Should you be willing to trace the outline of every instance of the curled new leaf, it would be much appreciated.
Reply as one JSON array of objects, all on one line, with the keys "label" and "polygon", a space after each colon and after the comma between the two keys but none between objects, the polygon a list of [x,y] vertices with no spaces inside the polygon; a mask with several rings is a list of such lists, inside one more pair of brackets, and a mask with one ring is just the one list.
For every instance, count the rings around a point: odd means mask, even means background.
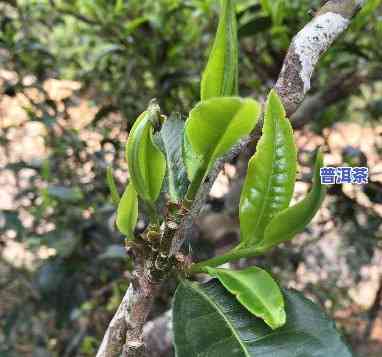
[{"label": "curled new leaf", "polygon": [[196,175],[198,171],[198,168],[202,166],[203,161],[201,155],[195,154],[197,153],[193,150],[187,135],[184,135],[183,137],[182,154],[184,163],[186,167],[186,170],[189,181],[192,181]]},{"label": "curled new leaf", "polygon": [[293,194],[296,172],[296,148],[294,142],[292,129],[289,121],[285,116],[285,111],[279,98],[275,92],[271,91],[267,103],[262,136],[257,146],[256,152],[249,162],[247,175],[243,187],[240,200],[240,215],[241,247],[247,247],[259,243],[263,237],[264,231],[267,225],[274,215],[288,206]]},{"label": "curled new leaf", "polygon": [[119,202],[117,213],[116,225],[117,225],[119,231],[127,237],[127,239],[134,239],[134,229],[137,222],[138,216],[138,201],[137,194],[132,183],[129,183]]},{"label": "curled new leaf", "polygon": [[217,158],[225,154],[238,140],[247,135],[252,131],[258,120],[260,112],[260,106],[255,100],[249,99],[243,99],[236,97],[221,97],[219,98],[213,98],[198,104],[190,113],[186,125],[184,142],[188,145],[187,151],[193,150],[193,157],[198,157],[198,168],[196,169],[191,163],[192,160],[185,159],[189,178],[192,179],[195,175],[195,171],[201,172],[203,177],[207,173]]},{"label": "curled new leaf", "polygon": [[108,187],[110,191],[111,198],[113,202],[116,206],[119,204],[120,198],[115,181],[113,176],[113,172],[111,167],[107,167],[106,172],[106,179]]},{"label": "curled new leaf", "polygon": [[159,114],[159,107],[153,103],[150,108],[139,116],[130,132],[129,139],[126,148],[126,156],[132,183],[139,196],[144,200],[150,203],[154,203],[157,199],[160,193],[162,186],[166,170],[166,163],[164,155],[153,141],[153,123],[155,123]]},{"label": "curled new leaf", "polygon": [[265,323],[273,329],[277,329],[286,323],[286,317],[283,297],[279,287],[269,273],[257,267],[252,267],[239,271],[224,269],[219,269],[208,267],[206,269],[209,275],[216,277],[229,292],[236,296],[237,300],[248,310],[254,315],[264,320]]},{"label": "curled new leaf", "polygon": [[160,134],[162,139],[167,161],[167,169],[168,191],[170,198],[173,202],[177,202],[183,198],[187,189],[188,184],[187,175],[182,156],[182,144],[184,133],[184,127],[185,123],[179,114],[174,113],[163,124]]},{"label": "curled new leaf", "polygon": [[261,248],[268,249],[280,243],[290,240],[298,233],[302,231],[315,215],[320,207],[326,192],[326,187],[321,184],[320,175],[320,169],[323,165],[323,160],[322,153],[318,152],[315,165],[313,184],[311,190],[305,198],[297,204],[282,211],[271,220],[265,231],[264,238],[260,244]]},{"label": "curled new leaf", "polygon": [[203,74],[201,84],[201,99],[206,100],[213,97],[237,95],[238,77],[238,49],[237,30],[236,17],[234,5],[234,0],[222,0],[221,5],[221,9],[219,23],[215,39],[206,68]]}]

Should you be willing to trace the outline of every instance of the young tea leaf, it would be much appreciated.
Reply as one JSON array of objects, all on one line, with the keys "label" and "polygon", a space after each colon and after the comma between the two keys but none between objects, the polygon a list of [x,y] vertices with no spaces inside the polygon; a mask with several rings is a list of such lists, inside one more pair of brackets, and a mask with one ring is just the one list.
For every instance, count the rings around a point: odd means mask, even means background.
[{"label": "young tea leaf", "polygon": [[236,16],[234,4],[234,0],[222,0],[219,23],[215,39],[206,68],[203,74],[201,84],[201,100],[203,101],[213,97],[228,96],[237,95],[238,79],[238,48],[237,31]]},{"label": "young tea leaf", "polygon": [[318,307],[300,293],[292,290],[283,290],[287,319],[285,325],[276,330],[272,330],[262,319],[257,318],[241,305],[217,280],[213,280],[205,284],[200,284],[184,281],[180,283],[175,294],[173,306],[173,323],[176,357],[198,357],[202,356],[215,357],[225,356],[232,357],[352,357],[352,353],[343,341],[334,324]]},{"label": "young tea leaf", "polygon": [[129,183],[122,196],[119,202],[117,211],[117,215],[116,224],[119,231],[123,234],[130,240],[134,239],[134,229],[137,222],[138,216],[138,201],[137,194],[132,183]]},{"label": "young tea leaf", "polygon": [[318,151],[315,165],[314,174],[313,185],[311,190],[305,198],[297,204],[286,209],[277,214],[270,222],[265,231],[264,238],[260,243],[260,246],[268,249],[280,243],[290,240],[298,233],[304,230],[315,215],[319,209],[326,193],[326,186],[321,184],[320,175],[320,169],[323,165],[323,160],[322,153]]},{"label": "young tea leaf", "polygon": [[[203,171],[204,176],[208,172],[217,158],[225,154],[237,141],[251,132],[255,126],[258,120],[260,112],[260,106],[255,100],[249,99],[243,99],[236,97],[220,97],[201,102],[190,112],[189,117],[186,123],[185,136],[185,142],[188,141],[192,150],[197,157],[199,162],[198,169]],[[189,177],[194,177],[195,167],[190,166],[190,160],[185,159]]]},{"label": "young tea leaf", "polygon": [[148,110],[142,113],[138,118],[131,129],[128,142],[126,146],[126,156],[132,183],[139,196],[144,200],[150,203],[154,203],[157,199],[160,193],[162,186],[166,170],[166,161],[164,156],[153,140],[153,124],[156,120],[159,113],[159,108],[155,105],[151,105]]},{"label": "young tea leaf", "polygon": [[111,198],[113,202],[116,206],[118,206],[120,199],[120,198],[115,181],[113,175],[113,171],[111,167],[109,165],[106,170],[106,179],[108,187],[110,192]]},{"label": "young tea leaf", "polygon": [[274,215],[288,206],[293,194],[296,172],[296,164],[297,158],[292,129],[289,121],[285,116],[283,105],[275,92],[271,91],[267,103],[262,136],[257,146],[256,152],[249,162],[247,174],[241,194],[239,210],[240,214],[241,246],[252,246],[262,240],[265,228]]},{"label": "young tea leaf", "polygon": [[206,267],[208,274],[218,279],[229,292],[236,296],[237,300],[249,311],[254,315],[264,320],[265,323],[273,329],[277,329],[286,323],[286,317],[283,297],[279,287],[269,273],[257,267],[252,267],[239,271],[224,269],[219,269]]},{"label": "young tea leaf", "polygon": [[184,198],[187,189],[189,182],[188,182],[186,170],[183,162],[182,151],[182,144],[184,132],[184,122],[179,114],[173,114],[165,121],[160,132],[164,147],[167,161],[168,171],[167,169],[168,183],[168,189],[171,201],[176,202]]}]

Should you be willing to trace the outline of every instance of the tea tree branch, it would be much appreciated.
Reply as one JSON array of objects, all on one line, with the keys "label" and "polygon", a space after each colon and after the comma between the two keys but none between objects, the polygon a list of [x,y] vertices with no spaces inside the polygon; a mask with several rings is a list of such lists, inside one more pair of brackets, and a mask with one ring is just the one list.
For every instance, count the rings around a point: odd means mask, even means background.
[{"label": "tea tree branch", "polygon": [[146,261],[144,271],[137,271],[134,278],[129,287],[116,313],[111,321],[105,334],[103,340],[96,356],[99,357],[113,357],[118,356],[122,353],[122,357],[137,357],[144,356],[145,350],[143,340],[143,328],[160,285],[159,282],[153,281],[152,277],[148,274],[150,270]]}]

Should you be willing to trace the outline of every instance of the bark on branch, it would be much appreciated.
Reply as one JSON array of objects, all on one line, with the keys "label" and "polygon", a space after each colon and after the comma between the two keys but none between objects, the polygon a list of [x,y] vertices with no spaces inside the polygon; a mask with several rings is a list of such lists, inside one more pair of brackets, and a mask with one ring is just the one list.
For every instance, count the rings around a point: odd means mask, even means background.
[{"label": "bark on branch", "polygon": [[[339,36],[348,28],[351,18],[362,6],[366,2],[363,0],[329,0],[317,12],[315,16],[293,39],[284,61],[283,66],[275,87],[285,106],[288,116],[292,115],[302,102],[310,87],[310,83],[313,72],[322,54],[328,49],[335,39]],[[136,280],[130,286],[107,330],[97,355],[97,357],[113,357],[120,356],[121,350],[124,357],[135,357],[144,355],[144,324],[152,307],[153,301],[159,289],[159,282],[163,277],[155,282],[150,278],[152,268],[145,265],[145,269],[137,272]],[[244,150],[250,141],[247,139],[238,144],[224,159],[218,161],[209,176],[208,181],[202,187],[189,214],[184,217],[180,227],[175,235],[172,246],[171,255],[176,256],[185,239],[192,231],[193,216],[198,214],[208,194],[210,188],[225,161],[234,157]],[[150,346],[150,355],[154,355]],[[146,334],[145,341],[149,342]],[[160,321],[169,321],[164,318]]]},{"label": "bark on branch", "polygon": [[320,58],[340,35],[348,28],[351,19],[357,11],[361,8],[365,1],[359,0],[328,0],[322,8],[317,11],[315,17],[300,31],[295,36],[292,41],[284,61],[283,66],[275,87],[283,102],[288,116],[292,115],[302,102],[311,85],[311,78],[315,68]]}]

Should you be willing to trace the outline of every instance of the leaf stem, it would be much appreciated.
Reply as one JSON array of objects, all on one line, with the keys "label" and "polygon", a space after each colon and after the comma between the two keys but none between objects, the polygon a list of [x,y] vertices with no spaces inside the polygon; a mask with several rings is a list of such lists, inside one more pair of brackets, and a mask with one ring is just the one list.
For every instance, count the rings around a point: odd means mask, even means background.
[{"label": "leaf stem", "polygon": [[253,247],[251,248],[247,248],[236,250],[238,249],[233,249],[221,256],[219,256],[197,263],[191,265],[187,272],[193,274],[197,273],[206,272],[206,267],[214,267],[219,266],[225,263],[243,258],[248,258],[261,255],[265,253],[266,249],[259,247]]}]

